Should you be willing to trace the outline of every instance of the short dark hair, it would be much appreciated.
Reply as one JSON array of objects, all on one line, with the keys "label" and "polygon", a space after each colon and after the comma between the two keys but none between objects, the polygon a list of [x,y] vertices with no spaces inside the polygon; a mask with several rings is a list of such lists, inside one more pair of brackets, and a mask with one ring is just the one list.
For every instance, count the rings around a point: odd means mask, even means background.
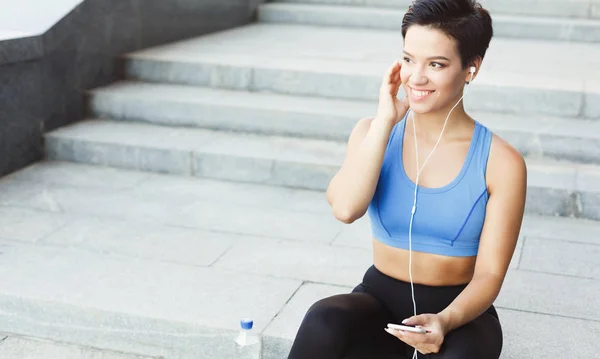
[{"label": "short dark hair", "polygon": [[493,35],[492,20],[490,14],[475,0],[414,0],[403,18],[402,25],[402,35],[404,39],[410,26],[415,25],[427,26],[440,30],[457,42],[458,51],[461,58],[462,68],[466,69],[472,61],[479,57],[483,60],[485,54]]}]

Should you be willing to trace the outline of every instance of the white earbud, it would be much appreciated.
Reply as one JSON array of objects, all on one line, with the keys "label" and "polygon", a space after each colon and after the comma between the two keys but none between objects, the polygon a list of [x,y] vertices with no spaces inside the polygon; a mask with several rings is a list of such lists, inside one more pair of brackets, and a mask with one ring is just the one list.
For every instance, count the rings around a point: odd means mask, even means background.
[{"label": "white earbud", "polygon": [[476,70],[476,67],[475,66],[471,66],[469,69],[470,76],[470,80],[467,83],[468,86],[473,79],[474,74]]}]

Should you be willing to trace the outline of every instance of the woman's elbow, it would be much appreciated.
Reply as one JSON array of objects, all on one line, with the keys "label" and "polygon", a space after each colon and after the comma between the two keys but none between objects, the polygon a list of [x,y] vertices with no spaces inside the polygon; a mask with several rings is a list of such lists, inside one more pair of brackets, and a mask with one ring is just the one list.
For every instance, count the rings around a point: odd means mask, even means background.
[{"label": "woman's elbow", "polygon": [[346,224],[351,224],[355,221],[360,218],[364,215],[366,211],[361,211],[351,208],[347,206],[332,206],[332,211],[335,218],[340,221]]},{"label": "woman's elbow", "polygon": [[357,207],[357,203],[353,203],[353,201],[349,201],[347,197],[343,197],[339,198],[339,193],[334,196],[334,190],[330,184],[326,193],[326,198],[332,210],[334,217],[338,220],[346,224],[350,224],[352,223],[361,217],[366,213],[366,208],[362,209]]}]

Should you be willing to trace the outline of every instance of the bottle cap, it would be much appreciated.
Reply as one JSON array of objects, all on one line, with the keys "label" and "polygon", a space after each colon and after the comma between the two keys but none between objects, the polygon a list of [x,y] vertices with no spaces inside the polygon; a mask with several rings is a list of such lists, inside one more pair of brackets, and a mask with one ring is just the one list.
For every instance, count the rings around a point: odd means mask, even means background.
[{"label": "bottle cap", "polygon": [[248,330],[252,329],[253,325],[253,320],[249,319],[242,319],[240,323],[242,329]]}]

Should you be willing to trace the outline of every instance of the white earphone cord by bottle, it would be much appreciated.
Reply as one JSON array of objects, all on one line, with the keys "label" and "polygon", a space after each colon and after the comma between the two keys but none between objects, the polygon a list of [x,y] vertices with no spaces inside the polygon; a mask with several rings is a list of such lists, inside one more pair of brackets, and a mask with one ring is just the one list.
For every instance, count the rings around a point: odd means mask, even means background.
[{"label": "white earphone cord by bottle", "polygon": [[[471,66],[470,76],[470,80],[462,96],[453,107],[448,114],[439,137],[432,150],[420,168],[419,165],[419,156],[416,132],[416,123],[413,112],[411,111],[415,147],[416,163],[417,173],[415,183],[413,206],[411,212],[411,216],[409,224],[409,274],[411,286],[411,291],[413,306],[414,316],[417,315],[416,303],[414,291],[414,287],[412,273],[412,229],[414,217],[416,210],[418,185],[420,176],[422,171],[436,149],[440,142],[451,113],[467,94],[475,70]],[[413,355],[413,359],[417,359],[417,349],[415,348]]]}]

